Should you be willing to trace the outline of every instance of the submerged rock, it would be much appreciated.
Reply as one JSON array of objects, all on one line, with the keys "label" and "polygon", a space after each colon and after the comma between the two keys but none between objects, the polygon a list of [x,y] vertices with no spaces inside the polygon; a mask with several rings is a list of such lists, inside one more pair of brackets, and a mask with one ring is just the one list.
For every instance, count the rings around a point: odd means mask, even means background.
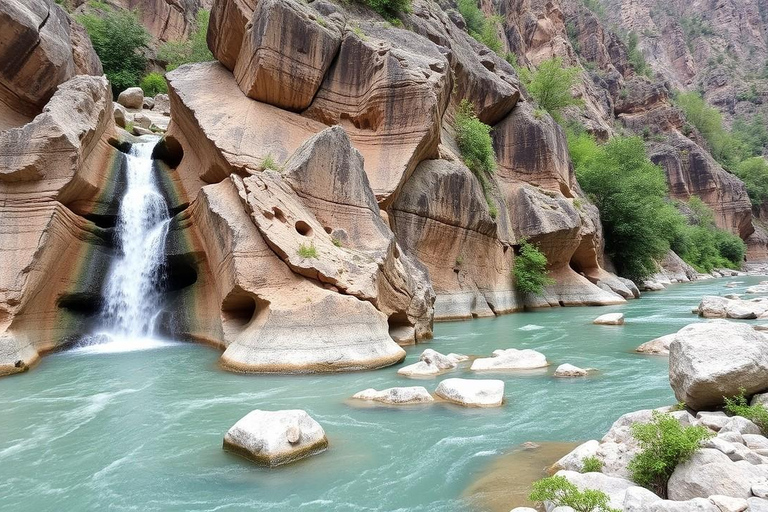
[{"label": "submerged rock", "polygon": [[288,463],[320,453],[328,447],[328,441],[322,427],[303,410],[286,410],[274,411],[254,410],[237,422],[225,435],[223,446],[225,450],[231,451],[247,458],[260,465],[272,467]]},{"label": "submerged rock", "polygon": [[440,382],[435,392],[435,394],[447,400],[464,406],[485,407],[495,407],[501,405],[504,397],[504,382],[500,380],[479,380],[455,378],[450,378]]},{"label": "submerged rock", "polygon": [[640,353],[660,355],[669,355],[669,346],[676,336],[676,333],[663,336],[642,344],[635,349],[636,352]]},{"label": "submerged rock", "polygon": [[432,349],[426,349],[421,355],[418,362],[398,369],[398,374],[410,377],[430,376],[434,376],[456,368],[458,362],[468,359],[468,357],[460,354],[454,354],[444,355]]},{"label": "submerged rock", "polygon": [[370,388],[357,393],[352,398],[363,400],[367,400],[380,402],[388,404],[399,405],[417,404],[433,402],[433,398],[425,388],[420,386],[414,386],[412,387],[396,387],[384,389],[380,391]]},{"label": "submerged rock", "polygon": [[517,349],[500,349],[493,352],[494,357],[476,359],[471,366],[471,370],[509,370],[532,369],[545,367],[549,364],[543,354],[534,350],[528,349],[519,350]]},{"label": "submerged rock", "polygon": [[762,391],[768,388],[768,338],[745,324],[719,320],[710,322],[692,324],[680,330],[670,345],[670,357],[669,366],[670,384],[678,400],[683,401],[695,411],[723,404],[723,397],[738,396],[740,388],[745,388],[747,395]]},{"label": "submerged rock", "polygon": [[568,363],[558,366],[554,373],[554,377],[576,377],[587,376],[589,369],[585,369],[577,367]]},{"label": "submerged rock", "polygon": [[624,325],[624,313],[608,313],[600,316],[593,321],[594,324],[601,325]]}]

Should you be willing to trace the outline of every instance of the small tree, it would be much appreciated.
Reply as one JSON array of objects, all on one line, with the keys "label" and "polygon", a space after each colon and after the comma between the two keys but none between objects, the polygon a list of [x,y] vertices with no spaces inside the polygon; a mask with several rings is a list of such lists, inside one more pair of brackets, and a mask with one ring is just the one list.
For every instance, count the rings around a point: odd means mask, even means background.
[{"label": "small tree", "polygon": [[520,249],[519,254],[515,259],[513,272],[516,288],[523,293],[536,295],[541,294],[546,286],[555,282],[547,276],[547,257],[536,247],[523,238],[520,242]]},{"label": "small tree", "polygon": [[563,66],[562,58],[556,57],[542,62],[535,71],[522,70],[521,76],[526,86],[528,91],[541,108],[549,112],[552,117],[559,121],[561,111],[568,106],[581,104],[580,100],[572,96],[571,91],[580,73],[579,68]]},{"label": "small tree", "polygon": [[490,185],[487,176],[494,173],[496,166],[495,154],[490,133],[491,127],[479,120],[475,114],[473,105],[465,99],[459,103],[455,117],[455,123],[456,141],[465,164],[476,177],[481,184],[490,214],[494,219],[499,212],[491,197]]},{"label": "small tree", "polygon": [[652,421],[648,423],[634,423],[631,428],[633,437],[640,443],[641,451],[630,462],[628,467],[635,482],[649,489],[665,499],[667,494],[667,482],[677,466],[686,461],[700,448],[702,442],[713,435],[705,426],[682,426],[677,419],[670,415],[654,411],[652,415]]},{"label": "small tree", "polygon": [[78,21],[85,26],[94,48],[101,61],[104,71],[112,86],[114,96],[128,87],[137,86],[146,66],[146,58],[143,53],[149,40],[149,35],[139,21],[135,12],[123,10],[108,10],[101,16],[90,14],[81,15],[77,17]]},{"label": "small tree", "polygon": [[168,90],[166,81],[162,74],[156,72],[152,72],[145,76],[142,80],[140,84],[145,96],[153,97],[157,94],[162,93],[167,93]]},{"label": "small tree", "polygon": [[529,500],[536,502],[549,502],[555,507],[565,506],[573,508],[577,512],[619,512],[609,506],[609,498],[604,492],[592,489],[579,490],[575,485],[562,476],[557,475],[539,480],[533,484],[533,490],[529,496]]}]

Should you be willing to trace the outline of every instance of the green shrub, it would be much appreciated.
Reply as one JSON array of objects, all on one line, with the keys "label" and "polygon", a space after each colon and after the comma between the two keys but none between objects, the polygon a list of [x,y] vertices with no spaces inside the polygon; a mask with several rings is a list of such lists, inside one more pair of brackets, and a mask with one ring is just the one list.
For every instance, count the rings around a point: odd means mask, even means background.
[{"label": "green shrub", "polygon": [[466,98],[460,102],[455,115],[455,123],[456,141],[464,162],[481,184],[491,215],[494,219],[499,212],[491,197],[490,185],[487,176],[495,171],[496,167],[495,154],[490,133],[491,127],[479,120],[475,114],[473,106]]},{"label": "green shrub", "polygon": [[569,135],[569,149],[579,183],[600,211],[606,242],[606,252],[611,258],[620,274],[635,280],[640,280],[654,273],[657,267],[656,261],[665,256],[684,219],[667,199],[667,185],[664,171],[649,160],[646,155],[643,140],[638,137],[615,137],[605,144],[598,144],[589,134]]},{"label": "green shrub", "polygon": [[627,37],[627,43],[628,59],[630,64],[637,74],[652,77],[652,70],[647,64],[643,55],[638,46],[639,41],[636,32],[630,32]]},{"label": "green shrub", "polygon": [[740,416],[749,419],[759,427],[764,435],[768,435],[768,410],[761,404],[757,404],[750,406],[745,395],[746,389],[740,388],[740,394],[732,398],[724,397],[725,401],[725,411],[731,415]]},{"label": "green shrub", "polygon": [[334,237],[332,240],[333,245],[337,247],[342,247],[342,243],[339,239]]},{"label": "green shrub", "polygon": [[278,170],[278,166],[275,161],[271,153],[268,153],[263,159],[261,163],[261,169],[263,170],[270,169],[274,170]]},{"label": "green shrub", "polygon": [[163,75],[156,72],[151,72],[142,79],[140,84],[145,96],[153,97],[157,94],[162,93],[167,93],[168,89],[167,84]]},{"label": "green shrub", "polygon": [[529,496],[529,500],[536,502],[551,502],[555,507],[566,506],[573,508],[577,512],[618,512],[609,507],[609,498],[603,491],[588,489],[581,491],[572,483],[562,476],[551,476],[533,483],[533,489]]},{"label": "green shrub", "polygon": [[714,212],[699,198],[693,195],[687,203],[689,214],[688,224],[683,224],[678,227],[678,231],[670,247],[688,263],[701,272],[709,272],[714,268],[726,267],[731,268],[740,268],[746,253],[746,247],[743,241],[737,236],[716,227],[714,217]]},{"label": "green shrub", "polygon": [[101,61],[105,73],[110,82],[115,96],[126,88],[138,85],[146,65],[146,58],[142,52],[146,47],[149,40],[149,35],[139,21],[135,12],[123,10],[109,10],[100,15],[86,14],[77,16],[77,20],[85,27],[95,50]]},{"label": "green shrub", "polygon": [[572,96],[571,90],[581,71],[575,67],[565,67],[561,57],[556,57],[551,59],[543,61],[534,72],[524,69],[520,69],[520,75],[529,92],[540,108],[550,113],[556,120],[561,121],[560,112],[568,106],[581,104],[580,100]]},{"label": "green shrub", "polygon": [[555,282],[548,277],[547,268],[547,258],[537,247],[531,244],[526,239],[520,239],[520,250],[514,261],[513,274],[516,288],[520,291],[527,294],[541,294],[546,286]]},{"label": "green shrub", "polygon": [[628,467],[635,482],[649,489],[662,497],[666,499],[667,482],[677,466],[686,461],[700,448],[702,442],[713,435],[705,426],[682,426],[673,416],[654,411],[651,423],[634,423],[631,428],[633,437],[638,441],[641,450],[630,462]]},{"label": "green shrub", "polygon": [[734,136],[724,128],[721,114],[715,109],[707,105],[701,95],[695,91],[686,93],[678,93],[674,99],[675,103],[685,114],[687,121],[697,128],[706,141],[712,155],[720,164],[730,169],[735,166],[744,156],[744,145]]},{"label": "green shrub", "polygon": [[308,245],[302,243],[297,251],[299,256],[303,258],[317,258],[318,254],[316,248],[313,243]]},{"label": "green shrub", "polygon": [[734,169],[734,174],[738,176],[745,184],[752,204],[758,206],[764,203],[768,198],[768,161],[760,156],[748,158],[738,163]]},{"label": "green shrub", "polygon": [[411,0],[360,0],[383,17],[391,22],[396,19],[402,13],[409,13],[412,9]]},{"label": "green shrub", "polygon": [[502,42],[497,31],[500,20],[498,16],[493,16],[487,17],[479,8],[475,0],[458,0],[457,7],[459,12],[465,20],[467,31],[471,36],[495,52],[499,52],[502,47]]},{"label": "green shrub", "polygon": [[166,70],[170,71],[184,64],[198,62],[213,61],[214,57],[208,48],[206,39],[210,17],[210,12],[201,8],[197,13],[195,25],[194,29],[191,33],[189,39],[185,41],[171,41],[163,43],[158,49],[157,58],[166,63]]},{"label": "green shrub", "polygon": [[598,458],[594,456],[583,458],[582,465],[581,473],[597,472],[601,472],[603,464]]}]

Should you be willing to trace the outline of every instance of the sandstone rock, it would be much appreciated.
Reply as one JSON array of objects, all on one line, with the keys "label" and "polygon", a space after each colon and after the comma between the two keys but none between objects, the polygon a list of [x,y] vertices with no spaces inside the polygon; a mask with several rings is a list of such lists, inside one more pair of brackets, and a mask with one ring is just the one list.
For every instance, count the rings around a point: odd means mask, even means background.
[{"label": "sandstone rock", "polygon": [[101,68],[88,38],[83,36],[81,27],[71,20],[64,10],[56,4],[42,0],[7,0],[0,6],[0,62],[6,63],[0,73],[0,130],[21,126],[29,122],[41,112],[56,90],[58,86],[78,74],[101,74]]},{"label": "sandstone rock", "polygon": [[151,97],[144,97],[143,100],[142,104],[142,108],[145,109],[149,110],[153,108],[154,106],[154,99]]},{"label": "sandstone rock", "polygon": [[427,268],[436,293],[435,320],[445,320],[489,316],[514,311],[522,307],[515,293],[511,277],[513,253],[510,249],[511,242],[492,218],[481,185],[470,171],[462,163],[443,160],[426,160],[419,165],[404,186],[390,210],[390,218],[395,235],[406,253],[416,256]]},{"label": "sandstone rock", "polygon": [[504,394],[504,382],[500,380],[476,380],[456,378],[442,380],[436,389],[435,394],[447,400],[464,406],[479,407],[496,407],[502,405]]},{"label": "sandstone rock", "polygon": [[593,321],[594,324],[603,325],[624,325],[624,313],[608,313],[600,316]]},{"label": "sandstone rock", "polygon": [[720,431],[725,424],[727,424],[730,419],[723,411],[701,411],[697,413],[696,418],[701,424],[715,431]]},{"label": "sandstone rock", "polygon": [[114,120],[116,125],[125,128],[128,122],[133,120],[132,116],[129,117],[129,115],[124,107],[118,103],[114,102],[113,104]]},{"label": "sandstone rock", "polygon": [[146,128],[144,128],[140,126],[134,126],[132,132],[135,135],[140,136],[149,135],[153,135],[152,131]]},{"label": "sandstone rock", "polygon": [[764,449],[768,449],[768,438],[767,438],[761,434],[754,434],[744,433],[742,437],[747,447],[753,450]]},{"label": "sandstone rock", "polygon": [[670,383],[678,400],[683,401],[696,411],[723,403],[723,396],[736,396],[742,386],[746,389],[747,395],[768,388],[768,354],[763,348],[768,342],[764,336],[746,325],[723,321],[713,321],[689,325],[678,332],[675,339],[670,345]]},{"label": "sandstone rock", "polygon": [[416,386],[412,387],[400,387],[390,388],[379,391],[372,388],[356,393],[352,398],[380,402],[388,404],[401,405],[426,403],[434,401],[432,397],[424,387]]},{"label": "sandstone rock", "polygon": [[257,100],[285,109],[300,112],[310,105],[340,46],[344,21],[338,13],[325,18],[311,7],[292,0],[265,0],[257,3],[251,21],[247,26],[234,70],[234,74],[239,86],[246,95]]},{"label": "sandstone rock", "polygon": [[131,87],[119,93],[117,102],[127,108],[138,109],[142,109],[144,95],[143,94],[143,90],[139,87]]},{"label": "sandstone rock", "polygon": [[645,291],[661,291],[665,289],[664,285],[656,281],[644,281],[641,286],[641,289]]},{"label": "sandstone rock", "polygon": [[701,449],[695,453],[689,461],[677,466],[668,483],[668,490],[669,498],[673,500],[682,501],[700,497],[704,498],[714,495],[724,495],[736,498],[749,498],[751,490],[751,475],[719,451],[711,449]]},{"label": "sandstone rock", "polygon": [[501,349],[493,351],[493,357],[489,358],[479,358],[474,360],[470,369],[474,371],[489,370],[515,370],[532,369],[545,367],[549,364],[543,354],[534,350],[528,349],[519,350],[517,349]]},{"label": "sandstone rock", "polygon": [[563,364],[558,366],[554,373],[554,377],[578,377],[587,376],[589,370],[584,369],[568,364]]},{"label": "sandstone rock", "polygon": [[636,348],[635,352],[641,353],[663,355],[669,355],[669,347],[671,343],[676,337],[676,333],[660,337],[645,343]]},{"label": "sandstone rock", "polygon": [[138,113],[133,116],[134,127],[140,127],[149,130],[152,123],[150,119],[146,116],[140,113]]},{"label": "sandstone rock", "polygon": [[347,32],[343,39],[338,55],[325,77],[322,85],[304,115],[329,125],[344,123],[356,147],[365,156],[366,172],[381,207],[385,209],[392,203],[392,194],[402,186],[405,180],[422,160],[436,157],[440,134],[440,120],[447,105],[450,89],[449,65],[446,59],[431,42],[411,32],[397,28],[383,28],[374,24],[360,24],[367,37],[364,41],[352,32]]},{"label": "sandstone rock", "polygon": [[303,410],[288,410],[274,411],[254,410],[232,426],[224,437],[224,449],[241,455],[260,465],[272,467],[296,461],[319,453],[327,449],[328,441],[322,427]]},{"label": "sandstone rock", "polygon": [[398,369],[398,374],[411,377],[434,376],[449,370],[456,368],[458,362],[458,358],[444,355],[431,349],[426,349],[421,355],[418,362]]}]

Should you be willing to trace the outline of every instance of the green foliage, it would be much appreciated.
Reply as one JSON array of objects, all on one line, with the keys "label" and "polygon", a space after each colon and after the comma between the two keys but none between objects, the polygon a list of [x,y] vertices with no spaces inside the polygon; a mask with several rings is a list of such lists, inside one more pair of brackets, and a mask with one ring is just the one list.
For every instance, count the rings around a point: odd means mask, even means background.
[{"label": "green foliage", "polygon": [[299,256],[303,258],[317,258],[318,254],[316,248],[313,243],[308,245],[302,243],[297,251]]},{"label": "green foliage", "polygon": [[746,391],[744,388],[739,388],[740,394],[731,398],[725,397],[725,409],[727,413],[736,416],[740,416],[749,419],[759,427],[764,435],[768,434],[768,410],[761,404],[757,404],[750,406],[745,395]]},{"label": "green foliage", "polygon": [[210,12],[201,8],[197,13],[195,27],[191,33],[189,39],[184,41],[169,41],[162,44],[158,50],[158,59],[166,63],[166,70],[170,71],[184,64],[198,62],[202,62],[214,60],[214,57],[208,48],[206,38],[210,16]]},{"label": "green foliage", "polygon": [[271,153],[269,153],[262,159],[261,166],[262,170],[270,169],[275,170],[279,170],[279,166],[276,163]]},{"label": "green foliage", "polygon": [[629,32],[627,39],[627,43],[628,59],[630,64],[637,74],[652,77],[652,70],[648,65],[638,46],[639,41],[636,32]]},{"label": "green foliage", "polygon": [[597,472],[601,472],[603,464],[598,458],[594,456],[590,456],[583,459],[581,473]]},{"label": "green foliage", "polygon": [[560,112],[565,108],[572,105],[580,105],[581,101],[571,96],[571,89],[579,76],[580,70],[575,67],[564,67],[562,58],[556,57],[551,59],[543,61],[535,71],[531,72],[526,69],[519,70],[521,77],[526,86],[528,91],[540,107],[550,113],[556,120],[561,121]]},{"label": "green foliage", "polygon": [[387,20],[391,22],[396,19],[402,13],[409,13],[412,9],[411,0],[360,0]]},{"label": "green foliage", "polygon": [[465,164],[473,173],[481,184],[489,209],[490,216],[495,219],[498,214],[498,209],[491,197],[491,191],[487,176],[495,171],[496,167],[495,154],[490,133],[491,127],[479,120],[475,114],[473,105],[465,99],[460,102],[457,110],[455,120],[456,141]]},{"label": "green foliage", "polygon": [[548,277],[547,266],[547,258],[537,247],[531,244],[526,239],[521,239],[519,253],[515,258],[513,273],[516,288],[523,293],[537,295],[542,293],[545,286],[555,283],[552,279]]},{"label": "green foliage", "polygon": [[162,93],[167,93],[168,89],[167,84],[163,75],[157,72],[153,72],[148,74],[142,79],[140,84],[145,96],[153,97],[157,94]]},{"label": "green foliage", "polygon": [[734,169],[734,173],[745,183],[749,197],[753,205],[759,206],[768,199],[768,161],[764,158],[759,156],[746,159],[737,164]]},{"label": "green foliage", "polygon": [[502,43],[497,31],[500,20],[497,16],[486,17],[477,5],[476,0],[458,0],[457,5],[458,10],[464,19],[467,27],[467,32],[478,41],[485,45],[493,51],[498,53],[502,47]]},{"label": "green foliage", "polygon": [[122,10],[109,10],[100,16],[85,14],[77,16],[77,20],[85,27],[95,50],[101,61],[105,73],[111,83],[113,94],[115,95],[127,88],[138,84],[146,65],[146,58],[142,52],[146,47],[150,36],[139,22],[135,12]]},{"label": "green foliage", "polygon": [[734,121],[731,133],[741,143],[745,158],[762,155],[765,148],[768,147],[768,128],[766,125],[765,118],[761,115],[757,115],[750,121],[746,121],[742,118],[738,118]]},{"label": "green foliage", "polygon": [[680,23],[683,29],[685,36],[686,42],[690,49],[692,49],[692,44],[695,39],[699,37],[714,35],[714,32],[711,26],[700,16],[694,16],[690,17],[683,17],[680,19]]},{"label": "green foliage", "polygon": [[529,496],[529,500],[536,502],[551,502],[554,507],[565,506],[571,507],[577,512],[618,512],[609,507],[609,497],[602,491],[591,489],[580,490],[563,476],[551,476],[533,483],[533,489]]},{"label": "green foliage", "polygon": [[641,450],[630,462],[628,467],[635,482],[651,490],[660,496],[666,498],[667,482],[677,465],[686,461],[698,450],[702,442],[713,435],[705,426],[683,426],[673,416],[654,411],[651,423],[634,423],[631,428],[633,437],[638,441]]},{"label": "green foliage", "polygon": [[615,137],[605,144],[600,146],[589,134],[569,135],[569,148],[579,183],[600,211],[606,239],[606,251],[617,267],[620,274],[635,280],[641,280],[656,271],[656,261],[666,254],[683,220],[678,211],[666,200],[667,186],[664,171],[647,159],[643,141],[638,137]]},{"label": "green foliage", "polygon": [[337,247],[342,247],[342,243],[339,239],[334,237],[332,240],[333,245]]},{"label": "green foliage", "polygon": [[715,109],[707,105],[701,95],[697,92],[688,92],[675,95],[675,104],[684,112],[687,119],[701,134],[706,141],[713,157],[724,166],[729,169],[735,166],[744,156],[744,145],[735,137],[724,128],[721,114]]},{"label": "green foliage", "polygon": [[689,213],[688,224],[679,225],[677,234],[672,244],[672,249],[686,261],[700,272],[709,272],[714,268],[726,267],[739,269],[746,253],[746,247],[744,243],[738,236],[717,228],[715,224],[714,213],[700,198],[694,196],[689,199],[687,206]]},{"label": "green foliage", "polygon": [[605,10],[603,6],[599,0],[582,0],[583,5],[592,12],[600,18],[603,19],[605,18]]}]

